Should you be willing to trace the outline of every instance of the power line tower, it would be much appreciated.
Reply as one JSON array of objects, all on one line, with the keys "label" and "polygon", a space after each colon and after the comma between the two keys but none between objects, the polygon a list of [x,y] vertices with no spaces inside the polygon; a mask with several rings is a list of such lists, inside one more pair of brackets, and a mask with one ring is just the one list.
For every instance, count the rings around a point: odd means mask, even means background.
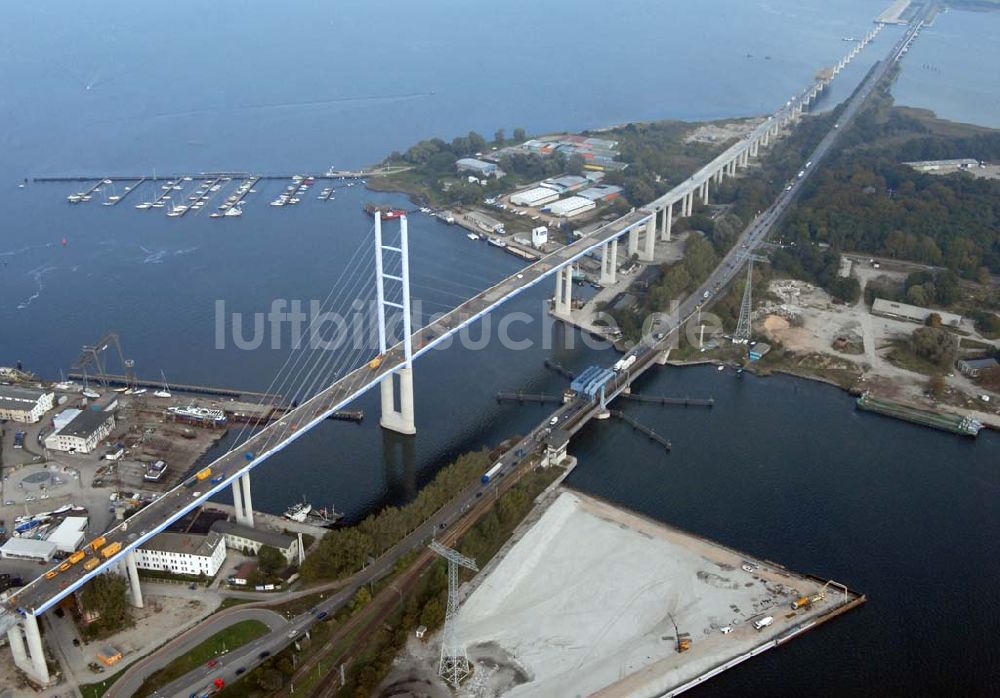
[{"label": "power line tower", "polygon": [[439,666],[439,675],[456,689],[471,672],[471,664],[464,644],[457,640],[455,630],[455,620],[458,610],[458,575],[460,566],[478,572],[478,568],[475,561],[451,549],[433,539],[429,546],[431,550],[448,560],[448,599]]},{"label": "power line tower", "polygon": [[748,344],[751,336],[752,294],[752,275],[754,262],[766,262],[767,258],[763,256],[750,253],[746,254],[747,264],[747,279],[738,322],[737,327],[732,340],[734,344]]}]

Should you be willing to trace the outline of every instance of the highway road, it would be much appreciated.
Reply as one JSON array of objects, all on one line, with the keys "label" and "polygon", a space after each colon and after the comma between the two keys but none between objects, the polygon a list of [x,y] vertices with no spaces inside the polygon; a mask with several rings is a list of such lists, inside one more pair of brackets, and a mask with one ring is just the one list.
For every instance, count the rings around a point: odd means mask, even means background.
[{"label": "highway road", "polygon": [[[636,356],[635,369],[618,374],[607,388],[609,401],[653,364],[657,356],[686,321],[711,301],[740,271],[752,251],[761,244],[801,192],[804,184],[830,151],[840,135],[918,33],[923,14],[893,48],[888,57],[877,66],[849,100],[838,121],[815,148],[802,171],[756,219],[749,224],[709,278],[677,308],[677,325],[657,328],[625,356]],[[162,696],[188,696],[220,677],[228,683],[294,641],[327,614],[332,614],[352,597],[361,586],[377,580],[389,573],[402,556],[421,546],[490,491],[490,485],[475,484],[464,491],[382,557],[346,581],[344,586],[309,612],[272,627],[271,633],[225,656],[216,668],[202,667],[159,691]],[[583,427],[598,411],[600,406],[585,398],[576,398],[556,410],[502,456],[497,479],[504,478],[561,431],[571,435]],[[572,245],[546,257],[459,307],[440,322],[415,333],[414,347],[439,337],[453,323],[464,323],[483,307],[490,307],[524,281],[535,281],[578,252]],[[107,696],[131,696],[147,675],[235,620],[221,614],[213,617],[133,668],[109,690]],[[278,424],[282,429],[310,416],[322,420],[342,394],[348,394],[375,374],[380,377],[402,362],[402,346],[393,347],[377,373],[364,366],[288,415]],[[644,221],[649,215],[635,212],[620,221],[613,234],[609,227],[602,229],[607,240]],[[243,448],[230,461],[225,457],[212,466],[214,473],[237,467]],[[262,439],[266,429],[244,447],[250,451]],[[167,495],[189,496],[183,487]]]}]

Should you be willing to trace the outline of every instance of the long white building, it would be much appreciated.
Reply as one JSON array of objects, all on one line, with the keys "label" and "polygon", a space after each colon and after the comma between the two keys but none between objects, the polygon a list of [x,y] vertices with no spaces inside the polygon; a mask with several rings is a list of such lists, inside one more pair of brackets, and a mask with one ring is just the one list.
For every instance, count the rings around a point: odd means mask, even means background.
[{"label": "long white building", "polygon": [[54,393],[47,391],[16,386],[0,385],[0,419],[8,420],[25,423],[37,423],[43,415],[53,407]]},{"label": "long white building", "polygon": [[68,423],[47,436],[44,441],[45,448],[58,451],[81,453],[90,453],[95,450],[98,444],[110,434],[115,425],[115,420],[112,412],[87,409],[82,411]]},{"label": "long white building", "polygon": [[137,568],[194,576],[201,574],[211,578],[216,575],[226,559],[226,548],[224,536],[213,531],[207,535],[185,534],[166,532],[156,536],[135,551]]}]

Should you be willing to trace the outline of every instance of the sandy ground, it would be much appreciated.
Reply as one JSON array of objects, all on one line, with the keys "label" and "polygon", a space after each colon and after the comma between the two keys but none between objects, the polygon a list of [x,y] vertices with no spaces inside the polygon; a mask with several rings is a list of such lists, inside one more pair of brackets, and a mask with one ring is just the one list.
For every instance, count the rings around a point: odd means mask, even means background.
[{"label": "sandy ground", "polygon": [[[803,281],[780,279],[771,282],[769,291],[781,298],[779,303],[765,303],[755,311],[757,330],[766,338],[779,342],[788,350],[818,360],[817,355],[831,368],[854,368],[859,374],[858,387],[868,387],[882,396],[928,406],[932,404],[926,394],[928,376],[894,365],[887,357],[895,341],[904,340],[919,326],[913,323],[872,315],[863,298],[853,306],[835,305],[826,292]],[[994,395],[988,404],[977,399],[979,395],[989,393],[954,369],[946,376],[947,390],[944,401],[966,413],[973,411],[981,418],[1000,424],[1000,395]],[[903,273],[872,269],[870,265],[856,262],[852,271],[863,285],[876,276],[902,277]],[[988,342],[977,334],[972,323],[966,319],[960,329],[974,340]],[[834,346],[839,338],[845,345]]]},{"label": "sandy ground", "polygon": [[[834,594],[810,611],[792,613],[787,605],[800,595],[819,592],[819,584],[681,532],[572,491],[561,491],[538,520],[492,569],[479,576],[479,584],[458,612],[458,632],[479,668],[488,693],[516,696],[585,696],[610,686],[608,695],[657,695],[667,686],[678,685],[722,661],[746,651],[833,604]],[[436,644],[413,647],[425,657],[425,674],[411,673],[408,677],[429,691],[410,695],[436,695],[425,682],[436,663]],[[748,622],[766,612],[774,614],[775,624],[759,633]],[[690,634],[692,649],[682,655],[676,652],[677,631]],[[720,633],[725,625],[734,628],[730,634]],[[750,563],[752,572],[740,568]]]},{"label": "sandy ground", "polygon": [[711,123],[700,126],[694,130],[685,137],[685,142],[721,143],[731,139],[741,138],[758,126],[763,121],[759,119],[748,119],[733,122],[721,123]]}]

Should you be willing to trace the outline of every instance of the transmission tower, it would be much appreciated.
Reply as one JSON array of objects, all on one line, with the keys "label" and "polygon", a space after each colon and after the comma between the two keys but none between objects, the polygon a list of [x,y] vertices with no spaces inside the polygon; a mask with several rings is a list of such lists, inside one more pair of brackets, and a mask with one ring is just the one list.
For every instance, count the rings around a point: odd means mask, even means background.
[{"label": "transmission tower", "polygon": [[458,610],[458,575],[460,566],[478,572],[475,560],[468,558],[436,541],[432,540],[429,546],[431,550],[448,560],[448,599],[439,666],[439,675],[456,689],[471,672],[471,664],[464,644],[457,640],[455,630],[455,620]]},{"label": "transmission tower", "polygon": [[755,261],[764,262],[768,258],[750,253],[746,255],[747,261],[747,279],[737,327],[732,340],[734,344],[748,344],[751,336],[752,314],[752,279],[753,265]]}]

